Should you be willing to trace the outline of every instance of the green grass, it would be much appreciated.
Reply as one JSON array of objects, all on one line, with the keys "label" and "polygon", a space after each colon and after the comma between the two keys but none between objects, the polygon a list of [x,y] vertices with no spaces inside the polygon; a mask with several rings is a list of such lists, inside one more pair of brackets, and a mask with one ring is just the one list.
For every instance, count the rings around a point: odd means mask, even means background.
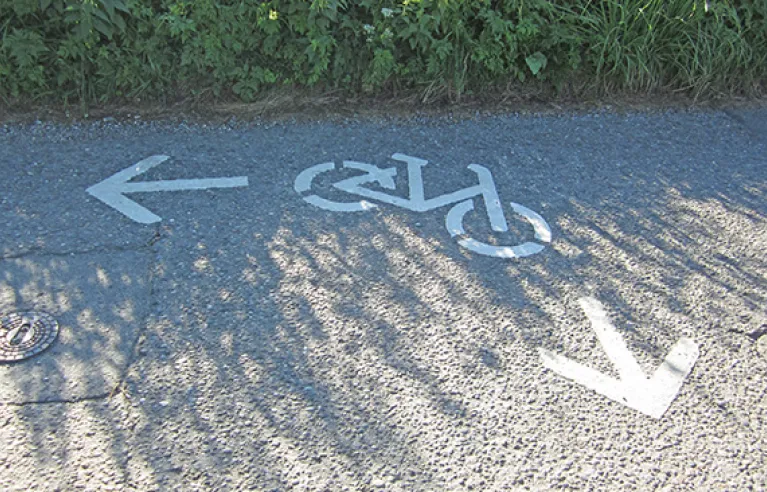
[{"label": "green grass", "polygon": [[17,100],[83,105],[139,98],[168,103],[180,98],[210,97],[251,102],[271,88],[324,88],[345,93],[370,95],[422,91],[422,99],[457,98],[493,87],[514,85],[559,88],[575,79],[601,91],[639,94],[655,91],[679,91],[699,98],[725,94],[754,94],[764,89],[767,78],[767,2],[714,0],[596,0],[592,1],[504,0],[97,0],[0,0],[0,98],[7,104]]},{"label": "green grass", "polygon": [[639,91],[666,88],[690,91],[697,95],[718,91],[730,92],[747,90],[765,76],[765,63],[767,59],[767,44],[764,6],[760,12],[751,4],[751,11],[744,1],[740,9],[723,2],[713,3],[707,6],[706,2],[686,1],[669,2],[657,0],[641,0],[588,2],[577,13],[577,25],[589,48],[589,56],[593,61],[596,79],[605,84],[612,84],[618,88]]}]

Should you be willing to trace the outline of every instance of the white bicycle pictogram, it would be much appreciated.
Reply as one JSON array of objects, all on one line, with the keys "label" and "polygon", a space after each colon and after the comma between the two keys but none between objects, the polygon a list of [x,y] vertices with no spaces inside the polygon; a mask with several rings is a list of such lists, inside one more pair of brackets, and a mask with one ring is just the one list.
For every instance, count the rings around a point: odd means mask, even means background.
[{"label": "white bicycle pictogram", "polygon": [[[369,183],[377,183],[381,188],[392,190],[396,188],[394,179],[398,170],[394,167],[383,168],[370,164],[353,161],[343,161],[342,168],[361,171],[365,173],[333,183],[334,188],[362,198],[353,202],[339,202],[330,200],[313,193],[303,196],[304,200],[313,205],[326,210],[338,212],[353,212],[370,210],[378,206],[366,199],[382,202],[416,212],[425,212],[453,204],[446,215],[445,227],[462,247],[482,255],[504,258],[516,258],[529,256],[538,253],[544,249],[543,243],[551,243],[551,229],[542,216],[528,208],[515,202],[510,202],[513,211],[523,217],[532,227],[538,242],[530,241],[511,246],[493,245],[469,237],[463,226],[465,214],[474,209],[474,198],[479,197],[484,200],[485,208],[492,230],[498,232],[508,232],[508,226],[491,172],[486,167],[473,163],[467,167],[477,175],[478,184],[427,199],[425,195],[422,172],[428,161],[396,152],[391,159],[407,163],[408,198],[389,194],[363,186]],[[300,194],[311,192],[314,180],[319,174],[337,169],[335,162],[327,162],[308,167],[297,176],[294,185],[295,191]]]}]

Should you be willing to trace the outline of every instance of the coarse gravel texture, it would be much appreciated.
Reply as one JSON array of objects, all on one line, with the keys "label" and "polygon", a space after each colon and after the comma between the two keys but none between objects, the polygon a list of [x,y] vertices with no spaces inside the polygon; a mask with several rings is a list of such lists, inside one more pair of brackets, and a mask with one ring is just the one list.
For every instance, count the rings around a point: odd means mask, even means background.
[{"label": "coarse gravel texture", "polygon": [[[760,490],[767,484],[767,301],[767,143],[754,129],[767,119],[765,111],[738,118],[724,111],[668,111],[622,114],[605,112],[538,116],[498,115],[455,121],[445,118],[240,123],[227,125],[114,121],[66,126],[43,123],[0,127],[0,205],[4,220],[0,240],[0,272],[18,272],[24,262],[35,265],[46,310],[63,314],[72,334],[82,325],[113,334],[109,323],[126,329],[122,375],[109,392],[68,399],[50,387],[45,398],[32,398],[17,387],[0,406],[0,489],[233,490]],[[531,227],[510,212],[508,201],[520,203],[543,215],[554,237],[541,254],[512,260],[480,256],[462,249],[444,227],[448,207],[419,213],[385,205],[363,213],[336,213],[311,206],[293,188],[297,174],[316,163],[355,160],[397,169],[397,194],[406,195],[405,166],[389,158],[398,152],[430,160],[423,173],[427,197],[475,184],[469,163],[490,168],[510,222],[510,233],[491,232],[480,200],[466,217],[467,233],[483,241],[513,244],[534,239]],[[537,349],[541,346],[618,377],[578,303],[583,296],[597,297],[646,374],[651,374],[681,336],[692,338],[701,355],[669,409],[659,420],[648,417],[543,368]],[[136,194],[130,197],[164,218],[158,225],[139,225],[86,194],[84,189],[155,153],[172,157],[135,181],[248,176],[249,188]],[[315,193],[331,200],[354,201],[331,185],[352,172],[337,170],[317,178]],[[34,292],[27,277],[4,274],[0,292]],[[12,368],[45,367],[55,347]],[[34,296],[18,302],[6,294],[1,309],[35,308]],[[84,371],[81,385],[100,376]],[[51,268],[52,261],[68,261],[69,268]],[[79,293],[75,302],[64,302],[69,290]],[[81,358],[100,359],[98,350]]]}]

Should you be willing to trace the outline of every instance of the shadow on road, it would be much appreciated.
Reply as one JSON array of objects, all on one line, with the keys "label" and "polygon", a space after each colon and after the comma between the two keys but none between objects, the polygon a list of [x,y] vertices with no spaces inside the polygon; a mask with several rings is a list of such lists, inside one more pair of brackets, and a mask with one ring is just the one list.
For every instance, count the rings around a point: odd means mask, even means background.
[{"label": "shadow on road", "polygon": [[[745,335],[767,323],[766,183],[759,165],[731,174],[726,165],[692,164],[683,171],[604,169],[584,178],[577,167],[560,172],[560,182],[571,185],[537,204],[550,222],[555,238],[542,254],[519,260],[501,260],[468,254],[450,239],[439,218],[419,219],[384,207],[367,215],[337,218],[307,205],[281,211],[276,221],[260,223],[258,232],[210,216],[158,227],[159,241],[138,250],[74,256],[27,256],[0,261],[0,288],[3,310],[41,306],[62,320],[63,330],[58,346],[26,362],[0,367],[5,405],[0,408],[0,434],[9,445],[0,460],[10,471],[14,486],[120,485],[146,489],[254,488],[261,490],[333,490],[381,487],[389,490],[494,489],[554,484],[532,464],[552,445],[577,450],[584,462],[627,439],[618,427],[608,431],[615,440],[590,450],[588,428],[614,414],[648,425],[650,420],[556,376],[542,368],[535,348],[548,347],[615,376],[576,300],[590,294],[604,303],[620,332],[648,375],[680,336],[691,336],[701,347],[701,358],[680,398],[695,408],[672,412],[651,434],[631,436],[637,450],[673,433],[675,419],[705,414],[709,422],[730,421],[752,442],[765,434],[765,418],[746,413],[744,405],[765,397],[757,382],[766,367]],[[716,372],[724,366],[743,377],[741,389],[731,388]],[[627,459],[639,468],[648,455],[638,451]],[[715,452],[715,440],[702,438],[701,452]],[[604,182],[597,195],[587,190],[588,180]],[[573,483],[587,487],[593,477],[581,473]],[[601,464],[618,471],[618,453]],[[680,484],[696,484],[680,475]],[[735,353],[742,366],[732,366]]]}]

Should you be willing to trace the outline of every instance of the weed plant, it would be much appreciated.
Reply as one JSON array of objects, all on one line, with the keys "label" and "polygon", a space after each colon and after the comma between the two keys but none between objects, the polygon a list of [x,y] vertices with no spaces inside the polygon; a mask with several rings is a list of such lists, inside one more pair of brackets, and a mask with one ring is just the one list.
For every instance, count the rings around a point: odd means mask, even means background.
[{"label": "weed plant", "polygon": [[767,80],[767,2],[716,0],[396,0],[0,0],[0,97],[7,102],[17,99],[71,103],[106,102],[121,98],[172,99],[191,96],[227,96],[250,102],[269,87],[320,87],[356,94],[418,90],[424,101],[481,91],[488,86],[508,83],[549,85],[558,89],[573,80],[584,80],[605,91],[645,92],[660,89],[685,91],[697,96],[728,92],[752,92]]}]

